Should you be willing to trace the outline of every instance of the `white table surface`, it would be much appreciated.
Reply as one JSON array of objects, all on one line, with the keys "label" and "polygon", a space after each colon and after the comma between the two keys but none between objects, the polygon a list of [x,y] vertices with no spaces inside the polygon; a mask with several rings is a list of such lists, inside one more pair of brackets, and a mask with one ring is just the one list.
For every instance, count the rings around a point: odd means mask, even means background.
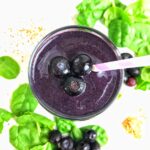
[{"label": "white table surface", "polygon": [[[21,72],[17,78],[13,80],[6,80],[0,77],[0,107],[5,108],[9,110],[9,103],[11,96],[12,92],[21,83],[28,82],[27,73],[28,62],[31,54],[38,40],[40,40],[42,36],[51,31],[60,27],[68,25],[74,24],[74,15],[77,13],[75,7],[81,0],[0,0],[0,21],[1,19],[0,28],[0,56],[9,55],[16,59],[20,63],[21,67]],[[102,150],[150,150],[150,126],[149,122],[150,112],[150,91],[145,92],[133,89],[123,85],[121,90],[122,98],[119,100],[116,99],[112,105],[104,112],[96,117],[90,120],[82,122],[77,122],[78,126],[93,124],[98,124],[106,129],[109,136],[109,141],[107,145],[102,148]],[[38,39],[32,43],[23,45],[20,43],[18,47],[15,46],[15,42],[17,43],[20,37],[18,36],[15,38],[9,38],[11,28],[13,31],[24,28],[28,28],[32,26],[42,26],[44,29],[44,33],[38,37]],[[127,134],[122,126],[122,122],[126,117],[131,116],[139,116],[144,114],[145,118],[143,124],[143,133],[141,139],[134,139],[131,135]],[[3,132],[0,136],[0,150],[14,150],[14,149],[9,142],[9,128],[14,122],[12,119],[9,124],[5,123]],[[36,112],[52,118],[52,115],[48,113],[45,109],[38,105]],[[107,34],[107,29],[100,24],[97,24],[95,28],[104,33]],[[23,56],[25,61],[21,62],[22,56]],[[119,49],[126,52],[126,49]],[[15,52],[17,48],[20,52]]]}]

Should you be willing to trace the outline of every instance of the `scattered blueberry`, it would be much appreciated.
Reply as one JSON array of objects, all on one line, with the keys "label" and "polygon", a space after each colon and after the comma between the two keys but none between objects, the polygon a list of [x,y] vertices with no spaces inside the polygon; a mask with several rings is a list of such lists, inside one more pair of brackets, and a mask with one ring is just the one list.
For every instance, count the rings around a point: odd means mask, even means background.
[{"label": "scattered blueberry", "polygon": [[126,71],[130,76],[135,77],[139,76],[140,74],[140,69],[138,68],[128,68],[130,69],[126,69]]},{"label": "scattered blueberry", "polygon": [[122,53],[121,55],[122,59],[126,59],[133,58],[133,56],[131,54],[127,53]]},{"label": "scattered blueberry", "polygon": [[50,132],[50,137],[49,138],[51,142],[56,144],[57,143],[60,141],[62,137],[61,133],[57,130],[52,130],[54,131]]},{"label": "scattered blueberry", "polygon": [[133,77],[129,77],[127,81],[126,82],[127,85],[131,87],[136,85],[136,79]]},{"label": "scattered blueberry", "polygon": [[65,137],[61,139],[60,144],[60,149],[63,150],[72,150],[74,146],[74,143],[72,139],[70,138],[72,137]]},{"label": "scattered blueberry", "polygon": [[89,74],[90,74],[90,73],[92,70],[92,61],[90,57],[88,55],[84,54],[81,54],[77,56],[72,60],[72,68],[75,74],[80,75],[78,76],[83,76]]},{"label": "scattered blueberry", "polygon": [[64,83],[64,90],[68,95],[72,96],[76,96],[84,92],[86,88],[86,84],[82,78],[79,78],[71,76],[72,77],[67,77],[67,78]]},{"label": "scattered blueberry", "polygon": [[93,142],[90,144],[91,148],[90,150],[100,150],[100,146],[97,142]]},{"label": "scattered blueberry", "polygon": [[90,141],[90,142],[94,142],[96,139],[97,135],[95,131],[93,130],[88,130],[88,131],[84,133],[84,139]]},{"label": "scattered blueberry", "polygon": [[54,76],[58,77],[62,77],[70,73],[70,66],[69,62],[65,57],[61,56],[58,56],[56,57],[51,60],[49,69],[52,74],[54,74]]},{"label": "scattered blueberry", "polygon": [[89,143],[86,141],[82,141],[78,143],[76,147],[76,150],[91,150],[90,147],[90,143]]},{"label": "scattered blueberry", "polygon": [[131,77],[127,72],[125,68],[124,73],[124,81],[126,82],[127,81],[129,77]]}]

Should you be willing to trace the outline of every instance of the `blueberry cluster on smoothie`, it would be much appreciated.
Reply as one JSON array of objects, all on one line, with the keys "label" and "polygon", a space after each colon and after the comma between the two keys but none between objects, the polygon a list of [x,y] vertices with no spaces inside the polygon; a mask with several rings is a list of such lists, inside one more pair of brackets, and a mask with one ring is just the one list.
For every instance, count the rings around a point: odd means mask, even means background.
[{"label": "blueberry cluster on smoothie", "polygon": [[84,76],[91,73],[92,69],[92,61],[90,57],[88,55],[84,54],[79,54],[71,60],[69,60],[66,58],[62,56],[57,56],[53,58],[50,62],[49,68],[49,72],[53,75],[58,78],[62,78],[63,82],[63,88],[66,93],[71,96],[76,96],[81,94],[85,92],[86,87],[86,83],[83,77]]}]

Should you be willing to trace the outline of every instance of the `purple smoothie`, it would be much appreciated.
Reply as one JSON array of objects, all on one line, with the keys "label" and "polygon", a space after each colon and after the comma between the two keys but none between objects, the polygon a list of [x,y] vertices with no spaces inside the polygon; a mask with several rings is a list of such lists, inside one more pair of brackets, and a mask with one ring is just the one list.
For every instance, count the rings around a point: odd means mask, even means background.
[{"label": "purple smoothie", "polygon": [[63,89],[61,80],[53,76],[49,73],[48,68],[51,59],[57,56],[63,56],[71,60],[75,56],[79,54],[85,54],[89,55],[94,63],[98,63],[111,61],[119,59],[119,55],[116,49],[113,45],[105,36],[98,32],[92,29],[72,26],[73,27],[68,27],[59,29],[47,35],[37,46],[32,56],[30,64],[29,77],[30,83],[33,91],[36,96],[41,104],[49,111],[56,115],[71,119],[87,119],[96,115],[100,113],[113,101],[117,94],[120,88],[122,81],[122,70],[103,72],[105,73],[95,73],[93,72],[89,75],[85,75],[84,79],[87,85],[86,89],[84,93],[78,96],[73,97],[66,94]]}]

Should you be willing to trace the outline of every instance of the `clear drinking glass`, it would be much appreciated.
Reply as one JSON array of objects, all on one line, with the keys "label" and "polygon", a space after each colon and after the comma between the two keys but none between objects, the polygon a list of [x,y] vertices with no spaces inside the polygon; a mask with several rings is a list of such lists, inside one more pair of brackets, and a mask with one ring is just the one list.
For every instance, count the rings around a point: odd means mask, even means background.
[{"label": "clear drinking glass", "polygon": [[[55,80],[59,80],[60,83],[62,79],[51,79],[51,78],[48,72],[49,59],[53,57],[61,54],[68,57],[71,57],[76,54],[80,53],[80,46],[83,54],[84,50],[84,44],[87,49],[86,53],[90,53],[93,57],[94,63],[101,63],[98,61],[96,62],[96,55],[101,55],[96,51],[95,53],[94,47],[98,49],[105,49],[99,53],[103,53],[101,60],[102,59],[106,59],[106,61],[110,61],[108,57],[107,59],[107,55],[112,59],[116,60],[121,58],[118,50],[113,44],[105,35],[98,31],[94,29],[85,27],[77,26],[68,26],[56,30],[46,35],[38,44],[35,48],[30,60],[29,69],[29,82],[34,94],[41,105],[51,113],[58,116],[70,119],[77,120],[85,120],[95,116],[99,114],[105,110],[112,103],[116,97],[119,91],[122,84],[123,74],[123,70],[119,70],[106,73],[106,77],[108,74],[108,79],[112,74],[114,82],[111,83],[110,92],[107,93],[107,85],[103,84],[101,88],[96,82],[95,85],[96,89],[94,91],[94,84],[90,91],[90,84],[95,81],[104,80],[108,80],[102,75],[99,79],[95,79],[99,75],[95,73],[88,77],[84,78],[92,81],[88,82],[89,90],[87,87],[87,94],[86,92],[82,99],[82,95],[77,97],[71,97],[67,96],[59,89],[57,84],[56,84]],[[99,96],[103,96],[100,89],[104,89],[105,98],[97,100]],[[110,54],[105,55],[108,48]],[[98,84],[100,84],[104,81],[102,81]],[[92,43],[90,46],[90,42]],[[97,94],[101,93],[101,95]],[[96,102],[98,103],[96,106]]]}]

